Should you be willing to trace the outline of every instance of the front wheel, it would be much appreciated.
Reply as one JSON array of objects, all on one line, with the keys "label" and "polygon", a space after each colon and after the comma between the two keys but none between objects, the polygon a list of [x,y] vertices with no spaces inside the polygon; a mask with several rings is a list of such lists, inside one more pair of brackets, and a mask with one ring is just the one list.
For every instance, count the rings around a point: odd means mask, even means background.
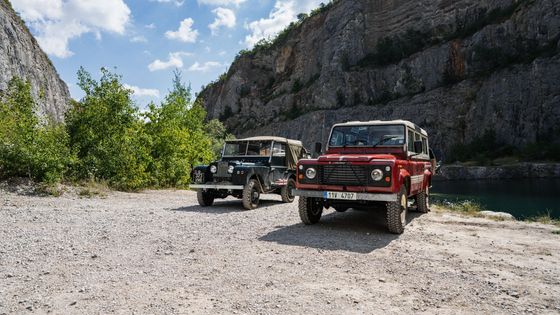
[{"label": "front wheel", "polygon": [[396,234],[402,234],[404,231],[408,209],[407,191],[405,186],[402,186],[401,190],[397,195],[397,201],[393,202],[386,202],[387,214],[387,224],[389,232]]},{"label": "front wheel", "polygon": [[198,202],[200,206],[205,207],[212,206],[215,198],[213,193],[209,191],[205,191],[201,189],[197,190],[197,196]]},{"label": "front wheel", "polygon": [[298,205],[300,218],[304,224],[309,225],[313,224],[318,223],[321,217],[323,211],[323,207],[321,203],[316,200],[315,198],[305,197],[300,196]]},{"label": "front wheel", "polygon": [[244,188],[243,193],[242,199],[244,208],[248,210],[251,210],[257,208],[260,200],[260,193],[258,187],[259,186],[257,180],[253,179],[251,179]]},{"label": "front wheel", "polygon": [[289,178],[286,186],[282,187],[281,192],[282,201],[285,203],[291,203],[293,202],[295,198],[293,194],[293,189],[297,188],[296,187],[296,183],[294,179],[293,178]]}]

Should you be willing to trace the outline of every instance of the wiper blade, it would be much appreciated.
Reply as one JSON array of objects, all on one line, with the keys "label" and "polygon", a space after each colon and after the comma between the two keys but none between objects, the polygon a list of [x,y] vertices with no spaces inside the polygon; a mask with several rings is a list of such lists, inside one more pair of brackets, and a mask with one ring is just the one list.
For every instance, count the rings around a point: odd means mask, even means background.
[{"label": "wiper blade", "polygon": [[388,136],[390,137],[386,137],[381,140],[372,146],[372,148],[373,148],[386,142],[390,140],[392,140],[399,137],[400,136]]}]

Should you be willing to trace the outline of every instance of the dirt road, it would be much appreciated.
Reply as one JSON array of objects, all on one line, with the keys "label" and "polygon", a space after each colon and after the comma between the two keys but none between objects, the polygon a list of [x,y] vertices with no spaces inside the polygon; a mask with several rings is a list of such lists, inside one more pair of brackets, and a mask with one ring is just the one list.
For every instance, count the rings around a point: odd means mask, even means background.
[{"label": "dirt road", "polygon": [[255,211],[244,211],[238,200],[219,201],[213,208],[199,208],[195,193],[183,191],[150,191],[136,194],[111,193],[105,198],[81,198],[70,192],[59,198],[28,196],[0,190],[0,313],[195,313],[274,314],[297,313],[333,314],[344,313],[434,313],[445,314],[468,313],[560,313],[560,235],[551,233],[559,229],[551,226],[513,222],[498,222],[477,218],[464,218],[453,214],[436,212],[414,217],[401,236],[387,235],[382,214],[351,210],[345,213],[326,212],[319,225],[305,226],[300,223],[295,204],[283,204],[272,195]]}]

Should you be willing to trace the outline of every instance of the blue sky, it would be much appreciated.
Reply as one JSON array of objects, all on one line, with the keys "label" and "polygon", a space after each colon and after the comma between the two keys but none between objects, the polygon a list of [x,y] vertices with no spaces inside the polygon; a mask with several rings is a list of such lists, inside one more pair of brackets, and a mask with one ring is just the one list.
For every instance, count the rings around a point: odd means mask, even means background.
[{"label": "blue sky", "polygon": [[252,47],[255,42],[264,37],[271,37],[297,18],[297,13],[308,12],[326,0],[296,1],[292,0],[11,0],[13,6],[24,20],[42,47],[50,57],[62,78],[68,85],[73,97],[78,99],[83,95],[76,83],[76,73],[80,65],[97,77],[101,66],[110,68],[123,76],[123,82],[133,90],[139,107],[143,107],[150,101],[159,102],[170,87],[174,69],[179,69],[182,73],[184,81],[192,83],[193,93],[215,79],[228,68],[239,50]]}]

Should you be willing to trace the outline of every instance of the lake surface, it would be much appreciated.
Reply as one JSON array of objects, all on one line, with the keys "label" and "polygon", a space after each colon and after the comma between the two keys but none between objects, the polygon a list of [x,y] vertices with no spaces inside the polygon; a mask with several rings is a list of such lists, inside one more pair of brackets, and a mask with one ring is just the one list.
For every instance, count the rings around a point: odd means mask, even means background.
[{"label": "lake surface", "polygon": [[554,218],[560,219],[560,178],[553,179],[527,179],[493,180],[449,181],[434,181],[430,197],[435,202],[441,201],[455,202],[468,200],[476,202],[480,204],[486,209],[493,211],[500,211],[510,213],[519,219],[536,216],[548,213]]}]

